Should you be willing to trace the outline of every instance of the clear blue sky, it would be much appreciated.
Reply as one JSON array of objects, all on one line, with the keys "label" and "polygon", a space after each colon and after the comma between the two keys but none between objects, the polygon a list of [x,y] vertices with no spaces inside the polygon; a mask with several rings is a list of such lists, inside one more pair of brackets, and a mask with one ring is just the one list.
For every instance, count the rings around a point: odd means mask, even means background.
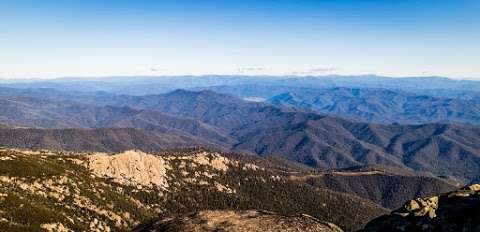
[{"label": "clear blue sky", "polygon": [[0,0],[0,78],[77,76],[195,74],[215,73],[220,74],[343,74],[374,74],[396,76],[439,75],[460,78],[480,78],[480,1],[476,0],[356,0],[331,0],[303,1],[299,0],[251,1],[246,0],[230,1],[161,1],[83,0],[45,1]]}]

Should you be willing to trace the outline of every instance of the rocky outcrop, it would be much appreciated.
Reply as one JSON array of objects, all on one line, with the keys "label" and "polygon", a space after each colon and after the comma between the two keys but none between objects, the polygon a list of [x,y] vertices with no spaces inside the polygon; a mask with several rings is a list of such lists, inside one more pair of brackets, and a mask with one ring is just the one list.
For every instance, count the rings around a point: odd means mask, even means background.
[{"label": "rocky outcrop", "polygon": [[166,177],[167,168],[165,162],[161,157],[145,153],[140,151],[132,150],[113,155],[109,155],[100,153],[95,154],[88,157],[88,166],[91,171],[97,175],[109,177],[119,183],[132,185],[139,184],[147,186],[155,185],[161,187],[167,187],[168,185]]},{"label": "rocky outcrop", "polygon": [[308,215],[288,216],[284,216],[265,211],[247,210],[249,211],[202,211],[181,217],[161,219],[162,220],[155,220],[140,226],[133,230],[135,232],[141,232],[145,231],[156,232],[162,232],[166,231],[173,232],[208,232],[219,231],[242,232],[277,232],[299,231],[322,232],[341,232],[342,230],[333,224],[320,221]]},{"label": "rocky outcrop", "polygon": [[[142,186],[166,189],[169,185],[167,177],[167,171],[173,169],[171,162],[179,162],[179,171],[182,171],[183,175],[188,175],[187,166],[190,168],[201,167],[211,171],[224,173],[229,169],[229,165],[239,166],[239,162],[231,160],[216,153],[200,152],[188,156],[166,157],[162,157],[158,155],[150,154],[137,150],[128,150],[118,154],[95,153],[88,156],[87,166],[94,174],[100,177],[107,177],[118,183],[134,186]],[[255,170],[258,166],[252,164],[245,164],[243,168]],[[211,177],[216,174],[205,172],[201,173],[207,177]],[[200,175],[197,171],[196,178]]]},{"label": "rocky outcrop", "polygon": [[[204,210],[235,210],[235,213],[225,213],[225,221],[246,220],[245,226],[251,225],[247,222],[257,223],[260,228],[267,228],[267,223],[284,222],[292,228],[306,228],[299,231],[321,231],[314,228],[324,228],[319,220],[332,222],[347,231],[356,231],[370,220],[386,213],[386,210],[375,204],[361,198],[324,189],[316,189],[310,186],[286,179],[277,172],[252,159],[241,159],[234,155],[202,150],[190,150],[167,151],[151,154],[136,150],[132,150],[114,154],[65,152],[56,152],[45,150],[0,149],[0,232],[19,231],[129,231],[146,220],[159,217],[174,217]],[[278,214],[270,217],[266,214],[236,213],[241,210],[251,209],[267,210]],[[218,222],[221,218],[213,213],[207,214],[206,218],[217,218],[212,225],[222,227]],[[278,215],[301,215],[307,214],[318,219],[303,216],[287,217]],[[285,231],[280,227],[270,226],[278,231]],[[256,231],[247,226],[247,231]]]},{"label": "rocky outcrop", "polygon": [[420,198],[409,201],[401,208],[392,212],[390,215],[380,217],[368,223],[363,231],[366,232],[389,231],[393,232],[402,231],[432,231],[453,232],[460,231],[464,232],[475,231],[480,231],[480,184],[474,184],[463,188],[459,190],[448,193],[444,195],[425,198]]}]

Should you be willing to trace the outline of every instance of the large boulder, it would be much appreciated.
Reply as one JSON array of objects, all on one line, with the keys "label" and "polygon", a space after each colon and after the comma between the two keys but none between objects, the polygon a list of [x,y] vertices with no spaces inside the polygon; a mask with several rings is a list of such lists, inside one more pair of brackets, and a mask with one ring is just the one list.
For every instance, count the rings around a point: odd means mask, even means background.
[{"label": "large boulder", "polygon": [[480,184],[466,186],[458,190],[440,196],[436,196],[425,198],[419,198],[408,202],[401,208],[394,211],[389,215],[382,216],[369,222],[366,226],[363,231],[368,232],[388,231],[395,232],[406,231],[453,232],[460,231],[464,232],[475,231],[480,231]]}]

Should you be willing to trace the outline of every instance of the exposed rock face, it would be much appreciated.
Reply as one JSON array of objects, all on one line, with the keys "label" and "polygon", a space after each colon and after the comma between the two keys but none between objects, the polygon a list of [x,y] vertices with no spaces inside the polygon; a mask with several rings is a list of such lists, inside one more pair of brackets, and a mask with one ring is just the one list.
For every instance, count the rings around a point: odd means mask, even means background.
[{"label": "exposed rock face", "polygon": [[460,231],[464,232],[475,231],[480,231],[480,184],[463,187],[462,189],[439,196],[412,200],[408,202],[401,208],[388,215],[380,217],[368,223],[364,230],[365,232],[388,231],[396,232],[399,231],[438,231],[453,232]]},{"label": "exposed rock face", "polygon": [[168,184],[166,178],[166,166],[165,162],[161,157],[144,153],[144,152],[132,150],[113,155],[108,155],[100,153],[95,154],[88,157],[89,162],[88,165],[91,171],[96,174],[109,177],[122,184],[128,184],[132,185],[137,184],[148,186],[157,185],[155,186],[166,187]]},{"label": "exposed rock face", "polygon": [[[228,164],[238,165],[238,162],[234,161],[215,153],[200,152],[191,156],[178,157],[172,158],[164,158],[160,156],[146,153],[138,150],[129,150],[121,153],[110,155],[103,153],[95,153],[88,156],[88,168],[95,174],[102,177],[107,177],[118,183],[123,184],[136,186],[138,185],[150,187],[158,187],[164,189],[169,186],[167,178],[167,171],[172,169],[170,162],[175,159],[181,162],[181,167],[185,168],[187,165],[207,167],[217,171],[224,172],[228,170]],[[251,169],[256,168],[252,166],[247,166]],[[183,174],[188,175],[185,169]],[[205,176],[210,176],[207,172]]]},{"label": "exposed rock face", "polygon": [[298,231],[321,232],[341,232],[342,230],[333,224],[320,221],[308,215],[288,216],[282,216],[270,212],[249,210],[250,211],[202,211],[182,217],[170,218],[150,222],[140,226],[133,230],[135,232],[147,231],[156,232],[162,232],[166,231],[171,232],[199,232],[203,231],[207,232],[212,231],[249,232],[277,232]]}]

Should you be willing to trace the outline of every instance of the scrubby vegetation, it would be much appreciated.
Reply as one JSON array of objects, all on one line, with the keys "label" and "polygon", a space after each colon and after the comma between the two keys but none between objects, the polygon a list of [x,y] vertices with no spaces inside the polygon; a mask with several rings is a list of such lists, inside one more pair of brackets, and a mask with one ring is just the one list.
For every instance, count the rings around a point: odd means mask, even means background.
[{"label": "scrubby vegetation", "polygon": [[[386,210],[366,200],[350,195],[323,189],[316,189],[309,185],[289,180],[258,163],[250,163],[230,158],[215,152],[195,150],[159,153],[154,156],[140,152],[134,152],[110,156],[102,162],[109,162],[107,168],[120,168],[121,175],[110,171],[93,169],[93,162],[97,162],[105,154],[77,153],[56,153],[45,151],[26,151],[2,149],[0,153],[0,226],[3,231],[37,231],[43,229],[53,231],[68,229],[76,231],[127,231],[142,222],[160,216],[172,216],[204,209],[227,209],[234,210],[263,209],[287,215],[303,213],[309,214],[319,219],[337,224],[348,231],[360,228],[369,220],[386,212]],[[149,166],[150,159],[161,159],[166,171],[164,176],[149,175],[148,170],[154,167]],[[141,178],[150,182],[135,182],[135,168],[144,168]],[[156,178],[166,178],[166,182],[155,182]],[[121,170],[122,164],[129,168]],[[164,183],[159,186],[151,183]]]}]

